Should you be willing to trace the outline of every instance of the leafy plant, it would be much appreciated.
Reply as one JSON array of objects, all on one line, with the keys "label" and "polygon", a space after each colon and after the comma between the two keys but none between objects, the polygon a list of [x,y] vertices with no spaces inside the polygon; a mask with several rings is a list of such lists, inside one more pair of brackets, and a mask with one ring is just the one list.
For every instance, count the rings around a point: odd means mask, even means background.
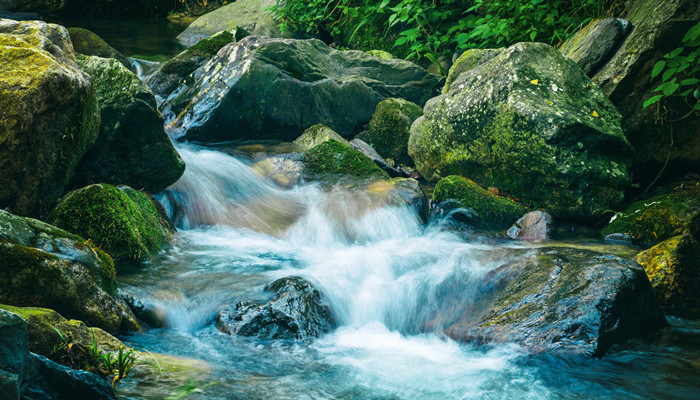
[{"label": "leafy plant", "polygon": [[660,77],[662,82],[653,90],[656,94],[644,102],[643,108],[658,103],[660,108],[662,100],[673,97],[681,99],[689,108],[689,112],[679,119],[682,119],[700,111],[700,22],[688,30],[681,42],[681,46],[666,54],[652,67],[651,78],[652,82]]}]

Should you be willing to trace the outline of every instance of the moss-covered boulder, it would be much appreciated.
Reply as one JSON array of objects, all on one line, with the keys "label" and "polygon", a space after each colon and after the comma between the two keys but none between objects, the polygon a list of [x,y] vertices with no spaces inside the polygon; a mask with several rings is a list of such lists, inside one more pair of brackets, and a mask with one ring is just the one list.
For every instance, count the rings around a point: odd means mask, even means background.
[{"label": "moss-covered boulder", "polygon": [[82,69],[91,76],[97,93],[102,121],[97,141],[87,152],[76,168],[75,174],[71,182],[73,188],[80,187],[97,182],[126,185],[156,193],[177,181],[184,172],[185,164],[173,146],[164,129],[164,120],[157,108],[155,97],[139,78],[115,60],[91,56],[78,56],[78,62]]},{"label": "moss-covered boulder", "polygon": [[88,148],[96,139],[100,123],[100,117],[95,94],[89,76],[80,70],[76,63],[72,46],[65,28],[37,21],[20,22],[0,19],[0,172],[0,208],[10,207],[17,215],[44,215],[63,192],[75,167]]},{"label": "moss-covered boulder", "polygon": [[173,228],[162,207],[153,198],[146,194],[127,187],[118,188],[108,184],[95,184],[71,192],[62,198],[47,220],[53,224],[90,240],[110,254],[117,262],[138,263],[147,260],[165,248],[171,241]]},{"label": "moss-covered boulder", "polygon": [[372,146],[383,158],[392,160],[397,164],[413,165],[413,162],[409,156],[407,150],[411,124],[424,113],[422,108],[416,104],[403,99],[391,98],[387,98],[379,103],[369,123],[369,129],[357,137]]},{"label": "moss-covered boulder", "polygon": [[368,185],[365,191],[370,197],[374,206],[407,206],[414,210],[416,214],[422,221],[427,222],[429,215],[429,203],[425,193],[416,179],[408,178],[394,178],[389,180],[382,180],[374,182]]},{"label": "moss-covered boulder", "polygon": [[308,150],[320,144],[330,140],[333,140],[346,146],[351,146],[349,142],[328,127],[322,124],[317,124],[305,130],[301,136],[295,139],[293,143],[303,150]]},{"label": "moss-covered boulder", "polygon": [[[633,175],[638,182],[651,182],[664,166],[667,177],[700,168],[700,114],[695,113],[683,118],[691,109],[680,97],[674,96],[662,101],[661,109],[654,106],[644,108],[643,103],[654,95],[651,91],[661,83],[660,77],[651,80],[652,70],[658,61],[663,60],[663,56],[679,47],[686,32],[700,20],[700,3],[696,0],[630,0],[625,3],[627,11],[622,15],[633,27],[618,49],[592,78],[623,115],[622,126],[629,141],[635,149]],[[593,49],[600,45],[596,42]],[[583,35],[591,33],[586,31]]]},{"label": "moss-covered boulder", "polygon": [[243,28],[252,35],[270,37],[290,37],[294,34],[288,32],[283,34],[278,27],[268,9],[276,5],[276,0],[239,0],[201,16],[189,25],[177,38],[186,46],[192,46],[202,40],[222,31]]},{"label": "moss-covered boulder", "polygon": [[386,51],[374,49],[375,50],[370,50],[366,51],[366,53],[374,57],[376,57],[382,59],[391,59],[395,58],[392,54]]},{"label": "moss-covered boulder", "polygon": [[697,315],[700,310],[700,244],[691,234],[684,234],[666,240],[647,250],[638,254],[636,260],[643,266],[661,305],[666,307],[671,313],[684,315],[693,314]]},{"label": "moss-covered boulder", "polygon": [[613,255],[586,250],[550,247],[527,252],[488,273],[477,290],[478,298],[463,315],[468,317],[447,328],[447,334],[456,340],[484,342],[493,341],[518,343],[536,352],[562,352],[600,357],[613,345],[629,338],[652,333],[665,325],[665,318],[642,267],[633,261]]},{"label": "moss-covered boulder", "polygon": [[140,328],[130,309],[118,295],[113,261],[110,256],[90,242],[63,230],[34,219],[20,217],[0,210],[0,294],[4,304],[25,307],[50,307],[66,317],[78,319],[110,332]]},{"label": "moss-covered boulder", "polygon": [[132,65],[130,61],[118,51],[111,46],[96,34],[86,29],[74,27],[67,28],[75,52],[83,55],[94,56],[105,58],[112,58],[117,60],[128,69],[132,70]]},{"label": "moss-covered boulder", "polygon": [[645,245],[656,244],[669,238],[687,233],[695,235],[700,232],[700,187],[693,187],[688,189],[678,190],[671,193],[657,196],[632,203],[625,211],[617,213],[613,216],[609,223],[602,231],[603,235],[623,234],[629,236],[634,242]]},{"label": "moss-covered boulder", "polygon": [[178,87],[190,74],[210,60],[221,48],[230,43],[234,43],[246,36],[248,36],[248,32],[241,28],[234,28],[234,29],[223,31],[201,40],[193,46],[180,53],[164,64],[153,74],[148,77],[145,82],[153,91],[157,95],[165,97]]},{"label": "moss-covered boulder", "polygon": [[442,89],[442,93],[444,94],[450,91],[452,83],[463,73],[475,68],[497,56],[501,53],[502,49],[471,49],[464,52],[457,58],[452,66],[449,70],[445,83]]},{"label": "moss-covered boulder", "polygon": [[349,146],[343,144],[331,139],[316,146],[304,153],[303,158],[308,173],[315,176],[326,177],[348,177],[356,179],[380,179],[389,177],[387,173],[381,169],[370,159],[361,152]]},{"label": "moss-covered boulder", "polygon": [[527,208],[519,203],[486,190],[471,180],[458,176],[454,175],[441,179],[436,185],[433,194],[433,201],[439,203],[449,199],[457,200],[463,206],[474,210],[479,216],[483,222],[502,228],[506,228],[527,212]]},{"label": "moss-covered boulder", "polygon": [[221,49],[213,59],[192,74],[194,84],[181,86],[160,106],[165,116],[173,121],[171,125],[178,138],[192,141],[213,142],[217,141],[275,139],[289,141],[296,139],[305,129],[322,122],[346,139],[355,135],[369,122],[378,103],[388,97],[399,97],[421,105],[434,94],[440,79],[411,62],[398,59],[383,60],[359,51],[338,51],[315,39],[307,40],[281,39],[249,36],[234,44],[230,44]]},{"label": "moss-covered boulder", "polygon": [[[583,219],[620,206],[629,181],[627,170],[632,150],[620,127],[621,114],[573,61],[561,55],[559,51],[543,43],[519,43],[501,51],[497,55],[459,75],[452,83],[448,92],[429,101],[424,108],[425,115],[412,124],[408,151],[420,173],[428,180],[435,181],[442,177],[455,174],[466,176],[485,187],[497,187],[500,191],[536,208],[544,208],[555,216]],[[477,58],[475,49],[462,56]]]}]

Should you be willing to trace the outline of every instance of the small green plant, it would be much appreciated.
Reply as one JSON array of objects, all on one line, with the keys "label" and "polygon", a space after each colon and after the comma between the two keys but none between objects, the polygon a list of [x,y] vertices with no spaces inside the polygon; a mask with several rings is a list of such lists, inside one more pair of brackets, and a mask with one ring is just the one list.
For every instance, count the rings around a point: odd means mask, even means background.
[{"label": "small green plant", "polygon": [[658,103],[659,117],[662,122],[670,122],[667,117],[668,111],[661,112],[661,100],[672,98],[679,98],[690,110],[677,120],[686,118],[700,111],[700,22],[688,30],[681,42],[681,46],[666,54],[652,67],[651,78],[652,82],[660,77],[662,82],[652,91],[660,94],[654,95],[643,103],[643,108]]}]

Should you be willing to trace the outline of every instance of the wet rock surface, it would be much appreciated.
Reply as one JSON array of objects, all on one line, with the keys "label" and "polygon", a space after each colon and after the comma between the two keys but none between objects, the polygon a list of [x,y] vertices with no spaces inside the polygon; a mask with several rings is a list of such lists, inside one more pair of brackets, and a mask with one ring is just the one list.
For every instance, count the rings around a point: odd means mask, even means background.
[{"label": "wet rock surface", "polygon": [[553,222],[552,217],[547,213],[539,210],[528,213],[522,217],[507,231],[507,235],[512,239],[526,240],[531,241],[543,241],[549,239],[553,228]]}]

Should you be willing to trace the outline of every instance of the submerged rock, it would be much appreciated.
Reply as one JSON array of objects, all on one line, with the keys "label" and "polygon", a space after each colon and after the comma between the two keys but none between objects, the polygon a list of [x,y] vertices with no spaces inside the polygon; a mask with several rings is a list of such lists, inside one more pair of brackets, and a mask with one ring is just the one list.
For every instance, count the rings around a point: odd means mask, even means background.
[{"label": "submerged rock", "polygon": [[303,158],[307,172],[313,176],[320,177],[351,177],[357,179],[374,179],[389,178],[388,174],[377,166],[373,161],[361,152],[350,146],[347,146],[331,139],[320,144],[304,153]]},{"label": "submerged rock", "polygon": [[188,87],[181,85],[162,106],[164,114],[173,116],[172,129],[183,139],[209,142],[242,139],[268,139],[293,140],[307,128],[319,123],[325,124],[343,137],[350,137],[368,123],[378,103],[386,97],[400,97],[421,105],[432,95],[440,79],[414,64],[403,60],[382,60],[358,51],[336,51],[318,40],[275,39],[250,36],[234,44],[226,45],[211,61],[193,73],[194,84]]},{"label": "submerged rock", "polygon": [[222,331],[232,334],[270,339],[306,340],[330,331],[332,327],[332,321],[328,307],[322,304],[320,293],[305,279],[298,277],[281,278],[273,283],[266,289],[275,292],[270,301],[262,305],[247,301],[238,302],[234,307],[226,308],[217,315],[217,325]]},{"label": "submerged rock", "polygon": [[491,50],[481,56],[477,49],[464,54],[454,68],[464,65],[475,65],[455,78],[446,93],[429,101],[424,108],[425,115],[412,124],[408,150],[419,172],[430,181],[454,174],[466,176],[485,187],[497,187],[501,192],[520,199],[526,204],[546,210],[556,216],[586,218],[619,206],[629,182],[627,167],[632,150],[620,127],[621,116],[609,100],[585,75],[575,63],[550,46],[540,43],[520,43],[499,51],[495,57]]},{"label": "submerged rock", "polygon": [[382,180],[374,182],[368,185],[365,191],[371,198],[375,206],[408,206],[413,209],[420,218],[425,222],[428,220],[429,212],[429,202],[425,194],[417,180],[410,178],[394,178],[389,180]]},{"label": "submerged rock", "polygon": [[527,211],[526,207],[514,201],[490,192],[481,187],[473,181],[459,176],[453,175],[440,180],[435,187],[433,194],[433,202],[440,203],[450,199],[457,200],[461,206],[474,210],[480,218],[482,222],[498,227],[505,228],[511,224]]},{"label": "submerged rock", "polygon": [[615,214],[608,225],[601,231],[604,236],[616,235],[625,235],[635,242],[646,245],[651,245],[685,233],[696,234],[700,231],[700,186],[681,190],[632,203],[625,211]]},{"label": "submerged rock", "polygon": [[128,69],[131,70],[132,66],[130,61],[96,34],[86,29],[75,27],[70,27],[66,29],[70,35],[71,42],[76,53],[88,56],[95,56],[105,58],[112,58],[117,60]]},{"label": "submerged rock", "polygon": [[74,188],[97,182],[126,185],[156,193],[177,181],[184,172],[185,166],[184,162],[174,148],[163,127],[164,120],[157,108],[154,95],[137,76],[113,59],[79,56],[78,62],[82,69],[91,76],[97,93],[102,121],[98,137],[95,143],[87,152],[76,168],[71,184]]},{"label": "submerged rock", "polygon": [[0,290],[3,304],[25,307],[49,307],[70,318],[78,319],[110,332],[120,330],[138,330],[139,326],[131,311],[118,295],[113,261],[107,254],[88,241],[63,230],[34,219],[19,217],[0,210]]},{"label": "submerged rock", "polygon": [[480,304],[465,312],[465,320],[449,327],[445,333],[459,341],[500,342],[514,342],[525,346],[534,351],[563,352],[601,357],[613,345],[629,338],[652,333],[665,325],[665,319],[642,267],[637,263],[617,256],[585,250],[558,248],[542,248],[528,253],[490,272],[482,285]]},{"label": "submerged rock", "polygon": [[266,158],[253,164],[252,168],[261,175],[272,180],[277,184],[283,187],[290,188],[301,182],[304,175],[305,166],[302,160],[302,155],[298,153],[293,153],[289,154],[281,155]]},{"label": "submerged rock", "polygon": [[687,233],[666,240],[655,246],[637,255],[637,260],[644,268],[661,305],[666,307],[671,313],[684,315],[691,314],[697,314],[700,310],[700,245],[696,239]]},{"label": "submerged rock", "polygon": [[97,137],[100,124],[100,116],[95,93],[88,75],[81,71],[77,65],[68,33],[62,26],[35,21],[19,22],[0,19],[0,111],[0,199],[0,208],[10,207],[16,214],[36,216],[45,214],[62,194],[77,163]]},{"label": "submerged rock", "polygon": [[51,214],[48,221],[53,224],[90,240],[110,254],[116,261],[138,263],[149,259],[162,250],[170,243],[174,229],[164,210],[156,200],[146,194],[127,187],[119,188],[106,184],[95,184],[71,192],[62,198]]},{"label": "submerged rock", "polygon": [[541,241],[548,240],[552,231],[552,218],[548,213],[538,210],[527,213],[522,217],[507,231],[507,235],[512,239],[516,239],[532,241]]}]

